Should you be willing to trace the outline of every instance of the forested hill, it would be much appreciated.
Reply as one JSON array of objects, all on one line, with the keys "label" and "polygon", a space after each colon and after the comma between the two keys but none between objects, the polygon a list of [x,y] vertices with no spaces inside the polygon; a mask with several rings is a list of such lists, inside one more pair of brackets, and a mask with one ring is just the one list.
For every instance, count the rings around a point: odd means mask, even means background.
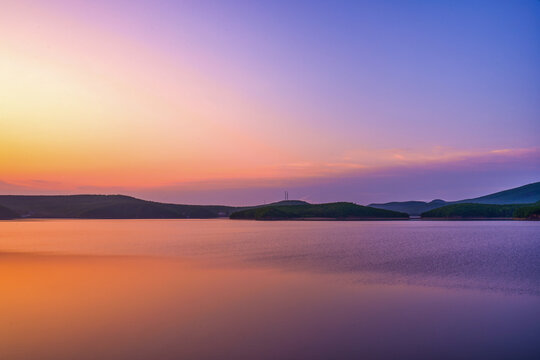
[{"label": "forested hill", "polygon": [[2,195],[0,199],[0,205],[10,209],[22,217],[41,218],[167,218],[213,218],[221,216],[226,216],[237,208],[224,206],[178,205],[147,201],[123,195],[78,195],[44,196],[34,196]]},{"label": "forested hill", "polygon": [[[4,219],[17,217],[30,218],[88,218],[111,219],[165,219],[188,218],[210,218],[227,217],[235,211],[258,207],[238,207],[215,205],[187,205],[163,203],[143,200],[123,195],[51,195],[36,196],[16,195],[0,195],[0,217],[4,214]],[[308,204],[306,202],[297,200],[287,200],[268,205],[286,205],[291,206]]]},{"label": "forested hill", "polygon": [[503,205],[508,204],[524,204],[535,203],[540,200],[540,182],[534,183],[503,191],[484,196],[471,199],[460,200],[459,203],[470,203],[493,204]]},{"label": "forested hill", "polygon": [[326,220],[358,220],[381,219],[408,219],[408,215],[404,213],[373,208],[358,205],[346,202],[337,202],[339,203],[316,204],[311,204],[291,206],[273,205],[244,210],[233,213],[229,218],[233,219],[276,220],[297,220],[301,219],[308,220],[313,220],[317,219]]},{"label": "forested hill", "polygon": [[493,204],[498,205],[521,204],[528,204],[540,201],[540,182],[536,182],[530,184],[507,190],[475,198],[449,202],[438,199],[430,202],[418,201],[393,202],[385,203],[374,203],[367,206],[383,209],[405,212],[411,215],[419,215],[425,212],[442,207],[447,205],[463,203]]},{"label": "forested hill", "polygon": [[511,204],[503,205],[468,203],[452,204],[428,211],[422,214],[422,218],[429,219],[474,219],[491,218],[522,219],[537,220],[540,216],[540,202],[533,204]]},{"label": "forested hill", "polygon": [[0,206],[0,220],[9,220],[14,219],[19,217],[19,215],[17,213],[10,209],[3,206]]}]

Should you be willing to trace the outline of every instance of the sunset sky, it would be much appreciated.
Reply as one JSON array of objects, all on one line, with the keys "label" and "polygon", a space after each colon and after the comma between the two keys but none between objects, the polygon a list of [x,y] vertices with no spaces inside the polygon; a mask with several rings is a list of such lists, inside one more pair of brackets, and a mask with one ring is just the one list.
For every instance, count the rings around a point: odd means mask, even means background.
[{"label": "sunset sky", "polygon": [[294,198],[317,202],[349,200],[363,204],[396,200],[462,199],[540,180],[540,1],[266,1],[214,1],[0,0],[0,194],[31,194],[120,193],[152,200],[188,203],[254,204],[282,199],[284,189]]}]

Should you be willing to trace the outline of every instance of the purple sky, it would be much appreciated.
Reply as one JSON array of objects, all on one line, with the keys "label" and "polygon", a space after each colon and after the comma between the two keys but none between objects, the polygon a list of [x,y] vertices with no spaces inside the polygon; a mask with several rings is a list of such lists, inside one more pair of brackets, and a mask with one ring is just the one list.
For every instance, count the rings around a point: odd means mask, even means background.
[{"label": "purple sky", "polygon": [[540,1],[181,1],[129,1],[7,0],[0,17],[0,77],[0,92],[6,95],[0,98],[0,193],[123,193],[156,200],[185,203],[251,204],[280,200],[285,189],[291,197],[316,202],[349,200],[361,203],[440,198],[452,200],[481,195],[540,180]]}]

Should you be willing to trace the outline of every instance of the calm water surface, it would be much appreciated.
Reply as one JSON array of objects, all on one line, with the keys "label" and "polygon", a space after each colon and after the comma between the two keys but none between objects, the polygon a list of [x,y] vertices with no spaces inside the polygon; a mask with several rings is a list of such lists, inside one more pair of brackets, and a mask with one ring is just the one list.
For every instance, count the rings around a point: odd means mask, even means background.
[{"label": "calm water surface", "polygon": [[540,223],[495,221],[477,222],[396,221],[378,222],[265,222],[218,220],[24,220],[0,222],[0,359],[354,359],[439,358],[539,359],[540,351]]}]

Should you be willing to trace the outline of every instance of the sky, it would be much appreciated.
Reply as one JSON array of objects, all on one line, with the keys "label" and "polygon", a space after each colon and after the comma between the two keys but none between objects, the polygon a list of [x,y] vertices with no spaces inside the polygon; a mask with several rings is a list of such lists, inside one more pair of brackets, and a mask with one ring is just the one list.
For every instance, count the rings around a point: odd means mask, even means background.
[{"label": "sky", "polygon": [[359,203],[433,199],[458,200],[540,181],[540,0],[493,1],[162,1],[0,0],[0,194],[126,194],[152,200],[185,203],[246,205],[281,200],[286,189],[290,197],[315,202],[348,201]]}]

